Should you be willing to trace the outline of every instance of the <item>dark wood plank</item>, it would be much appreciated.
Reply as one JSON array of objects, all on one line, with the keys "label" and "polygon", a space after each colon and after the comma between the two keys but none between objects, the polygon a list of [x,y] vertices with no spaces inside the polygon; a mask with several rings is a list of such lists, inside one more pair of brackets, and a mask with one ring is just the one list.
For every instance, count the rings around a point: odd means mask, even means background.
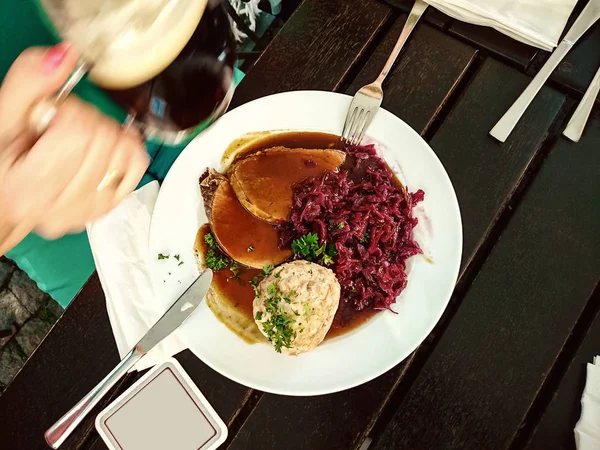
[{"label": "dark wood plank", "polygon": [[[435,118],[476,56],[476,49],[449,38],[439,31],[425,24],[419,24],[385,83],[383,106],[402,119],[421,134],[426,133]],[[376,78],[384,65],[398,38],[406,20],[406,15],[396,20],[392,27],[359,74],[347,90],[348,95],[354,95],[358,89]]]},{"label": "dark wood plank", "polygon": [[[221,377],[209,368],[189,350],[185,350],[175,357],[181,363],[185,370],[195,382],[210,403],[229,427],[237,416],[245,401],[250,394],[251,390],[229,380]],[[106,450],[107,448],[102,440],[95,431],[91,431],[84,446],[85,450]],[[119,391],[123,392],[133,381],[126,383],[124,388]]]},{"label": "dark wood plank", "polygon": [[[94,276],[83,289],[78,301],[73,302],[66,310],[59,321],[34,353],[14,380],[0,397],[0,443],[7,448],[35,450],[48,448],[43,436],[44,431],[69,409],[115,366],[119,359],[106,312],[103,293],[98,279]],[[86,436],[89,428],[83,424],[65,444],[65,448],[76,448]]]},{"label": "dark wood plank", "polygon": [[[453,19],[433,7],[429,7],[425,14],[423,18],[426,22],[439,28],[443,28],[447,26]],[[414,4],[414,0],[380,0],[385,3],[389,4],[403,13],[409,13],[412,8]]]},{"label": "dark wood plank", "polygon": [[598,68],[600,67],[600,23],[598,23],[581,38],[567,55],[554,72],[551,77],[552,80],[577,91],[581,93],[585,92]]},{"label": "dark wood plank", "polygon": [[[570,51],[550,77],[551,80],[570,89],[583,93],[587,88],[596,70],[600,64],[600,55],[597,50],[600,39],[600,26],[597,22],[575,45]],[[567,22],[562,34],[561,39],[569,30],[587,3],[587,0],[579,0]],[[550,57],[550,52],[540,51],[528,70],[528,75],[533,76],[546,61]]]},{"label": "dark wood plank", "polygon": [[371,41],[391,14],[391,9],[386,5],[374,1],[354,0],[305,0],[292,16],[240,85],[232,101],[234,107],[260,97],[279,92],[301,89],[336,90],[343,80],[350,68],[369,46]]},{"label": "dark wood plank", "polygon": [[576,449],[573,430],[581,414],[581,399],[586,379],[586,364],[593,362],[593,358],[600,353],[598,345],[600,341],[600,314],[597,314],[593,325],[573,360],[552,401],[542,418],[530,441],[525,448],[529,450],[545,450],[550,448],[558,450],[562,449],[569,450]]},{"label": "dark wood plank", "polygon": [[[0,397],[0,442],[14,449],[47,449],[43,436],[44,431],[100,381],[120,361],[106,311],[104,295],[98,279],[95,275],[89,281],[15,379]],[[232,421],[248,394],[248,389],[221,376],[206,366],[188,351],[177,356],[180,362],[224,420]],[[94,427],[95,414],[91,414],[65,444],[65,448],[78,448],[90,436],[97,436]],[[137,376],[129,376],[97,410],[98,412],[135,380]]]},{"label": "dark wood plank", "polygon": [[509,37],[489,27],[480,26],[458,21],[454,21],[448,31],[452,34],[458,36],[490,52],[495,56],[508,61],[512,63],[523,70],[525,70],[539,51],[537,48],[527,45]]},{"label": "dark wood plank", "polygon": [[438,343],[383,435],[376,442],[372,450],[422,448],[449,449],[499,449],[508,447],[554,362],[563,347],[597,283],[600,272],[598,221],[600,214],[600,186],[597,181],[600,175],[600,163],[596,145],[573,145],[562,143],[553,149],[519,205],[507,227],[473,283],[448,328]]},{"label": "dark wood plank", "polygon": [[498,212],[502,210],[523,176],[530,162],[540,147],[550,126],[558,113],[564,101],[564,96],[546,86],[540,91],[507,141],[502,145],[489,136],[489,131],[528,84],[529,79],[515,70],[492,59],[486,59],[469,88],[443,123],[431,141],[431,145],[449,173],[458,197],[463,221],[463,267],[468,265],[472,256],[488,235],[498,216]]},{"label": "dark wood plank", "polygon": [[[551,402],[544,413],[531,439],[526,448],[530,450],[561,449],[575,449],[573,429],[581,413],[580,401],[585,383],[586,364],[593,361],[593,357],[600,354],[600,313],[596,312],[592,325],[577,351]],[[595,113],[595,119],[591,120],[580,142],[575,145],[566,140],[561,140],[556,150],[568,155],[570,151],[576,155],[585,151],[593,153],[598,151],[598,142],[600,142],[600,113]],[[569,167],[570,159],[564,158],[565,167]],[[596,311],[600,302],[600,298],[595,298]],[[600,269],[597,257],[596,259],[596,270]],[[597,152],[595,166],[598,172]],[[600,217],[596,214],[596,224]],[[581,236],[575,236],[575,239],[580,240]],[[595,173],[597,180],[599,173]]]},{"label": "dark wood plank", "polygon": [[[525,126],[515,132],[516,139],[503,150],[491,139],[487,139],[488,126],[507,105],[501,96],[518,92],[528,80],[514,70],[495,62],[490,62],[484,66],[449,118],[450,130],[445,129],[445,123],[438,133],[443,137],[436,142],[435,151],[459,160],[451,165],[450,177],[471,180],[470,188],[478,190],[483,195],[471,197],[469,219],[475,222],[469,231],[477,234],[474,243],[482,240],[494,218],[491,208],[500,209],[522,175],[532,155],[539,146],[547,129],[563,101],[562,96],[548,89],[541,93],[537,106],[538,115],[525,117]],[[238,449],[272,448],[346,450],[358,447],[379,416],[383,407],[396,387],[411,358],[378,379],[346,392],[323,397],[301,399],[264,395],[229,448]],[[409,48],[396,69],[385,95],[387,108],[401,116],[410,110],[412,123],[426,127],[436,110],[428,101],[420,101],[419,97],[431,96],[444,103],[446,97],[437,90],[437,84],[451,90],[474,55],[474,50],[455,40],[449,40],[430,27],[423,26],[415,34],[414,49]],[[427,74],[416,83],[407,73],[414,70],[415,65],[424,67],[423,74]],[[303,430],[302,439],[290,441],[289,436],[296,435],[299,429]],[[422,58],[438,44],[442,48],[428,58]],[[483,212],[489,212],[483,216],[487,222],[484,227],[476,214]],[[437,65],[451,69],[450,76],[443,71],[434,69]],[[473,243],[467,250],[469,261],[476,247]],[[405,59],[409,58],[420,63],[404,64]],[[365,71],[375,71],[368,62]],[[498,176],[497,171],[507,171],[506,175]],[[387,37],[381,45],[390,45]],[[358,77],[372,77],[371,72]],[[487,108],[481,108],[480,103],[489,104]],[[428,52],[420,53],[423,48],[427,48]],[[407,84],[418,85],[414,89]]]}]

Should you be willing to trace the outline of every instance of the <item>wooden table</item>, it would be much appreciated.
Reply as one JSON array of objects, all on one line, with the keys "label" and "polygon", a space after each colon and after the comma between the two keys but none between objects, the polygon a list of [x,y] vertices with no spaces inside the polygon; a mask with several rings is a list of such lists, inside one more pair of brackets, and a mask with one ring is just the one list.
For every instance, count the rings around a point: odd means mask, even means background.
[{"label": "wooden table", "polygon": [[[549,54],[518,43],[491,30],[463,24],[430,9],[415,32],[388,81],[383,106],[407,122],[428,141],[448,171],[456,189],[464,223],[464,249],[461,274],[451,302],[438,326],[415,352],[391,371],[360,387],[332,395],[309,398],[289,398],[253,391],[222,377],[186,351],[177,357],[230,428],[226,449],[266,449],[339,450],[358,449],[368,437],[373,439],[370,449],[574,449],[573,428],[578,418],[586,364],[600,349],[600,111],[596,106],[582,140],[575,145],[560,135],[600,62],[600,26],[594,27],[560,65],[505,144],[499,144],[487,133],[520,93]],[[305,0],[238,89],[234,106],[276,92],[303,89],[333,90],[352,94],[378,72],[398,36],[412,2],[394,0],[395,6],[373,0]],[[0,399],[0,447],[9,450],[46,449],[42,433],[119,362],[105,308],[105,300],[98,280],[94,275]],[[105,449],[89,417],[63,448]],[[115,396],[135,380],[135,374],[122,381]]]}]

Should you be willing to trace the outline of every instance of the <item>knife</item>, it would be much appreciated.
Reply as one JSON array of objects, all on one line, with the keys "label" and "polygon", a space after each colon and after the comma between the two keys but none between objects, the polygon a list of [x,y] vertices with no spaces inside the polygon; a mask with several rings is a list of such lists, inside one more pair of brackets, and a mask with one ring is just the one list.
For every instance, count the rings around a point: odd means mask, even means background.
[{"label": "knife", "polygon": [[590,0],[567,33],[561,42],[527,87],[520,96],[506,112],[490,132],[492,136],[501,142],[505,141],[516,125],[533,99],[560,62],[578,40],[600,17],[600,0]]},{"label": "knife", "polygon": [[148,352],[181,325],[194,311],[204,298],[208,291],[211,284],[213,275],[211,270],[207,269],[201,274],[140,340],[134,347],[108,375],[67,413],[45,432],[44,436],[48,445],[56,449],[63,443],[79,424],[113,386]]},{"label": "knife", "polygon": [[595,101],[600,91],[600,67],[594,77],[590,85],[584,95],[575,112],[568,123],[562,134],[574,142],[578,142],[581,137]]}]

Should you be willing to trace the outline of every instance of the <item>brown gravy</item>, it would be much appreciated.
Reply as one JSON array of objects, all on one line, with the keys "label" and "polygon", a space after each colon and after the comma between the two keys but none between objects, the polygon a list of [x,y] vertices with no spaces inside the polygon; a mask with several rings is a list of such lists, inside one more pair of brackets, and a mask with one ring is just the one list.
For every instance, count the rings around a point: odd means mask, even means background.
[{"label": "brown gravy", "polygon": [[[284,146],[290,148],[298,148],[341,149],[340,136],[318,132],[284,132],[282,133],[266,133],[261,137],[255,134],[248,138],[243,138],[231,144],[223,157],[224,161],[228,159],[232,161],[242,156],[246,156],[251,153],[277,146]],[[250,283],[254,277],[262,273],[262,270],[241,267],[236,279],[230,269],[224,269],[213,274],[213,286],[223,297],[227,299],[233,308],[237,308],[249,318],[253,318],[253,311],[254,289]],[[364,324],[379,311],[371,310],[358,312],[351,306],[341,302],[326,339],[333,338],[344,334]],[[198,233],[202,235],[198,241],[202,243],[200,250],[204,255],[208,249],[204,241],[204,235],[211,231],[207,223],[200,228]],[[240,243],[245,249],[248,245],[248,236],[239,236]]]},{"label": "brown gravy", "polygon": [[[214,272],[213,277],[213,287],[217,290],[220,295],[230,303],[231,307],[237,308],[248,317],[253,318],[253,310],[254,290],[250,283],[254,277],[262,273],[262,270],[242,267],[239,272],[237,279],[229,268]],[[208,247],[204,240],[204,236],[211,231],[208,224],[203,224],[198,233],[199,237],[198,242],[203,256],[208,251]]]},{"label": "brown gravy", "polygon": [[325,149],[342,149],[342,144],[339,136],[327,133],[319,132],[302,132],[294,131],[292,132],[268,132],[254,133],[241,137],[232,142],[225,151],[222,158],[222,162],[234,161],[238,158],[243,157],[255,152],[278,146],[290,148]]}]

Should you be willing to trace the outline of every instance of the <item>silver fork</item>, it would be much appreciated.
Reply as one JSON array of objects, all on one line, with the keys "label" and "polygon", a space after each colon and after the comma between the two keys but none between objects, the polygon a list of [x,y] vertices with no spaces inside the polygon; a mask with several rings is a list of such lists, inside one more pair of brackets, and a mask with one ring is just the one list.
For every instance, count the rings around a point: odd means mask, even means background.
[{"label": "silver fork", "polygon": [[426,9],[429,5],[421,0],[416,0],[403,28],[399,38],[381,73],[374,82],[363,87],[356,93],[350,105],[346,118],[342,134],[342,141],[350,145],[358,145],[362,140],[370,123],[381,105],[383,96],[382,84],[392,67],[408,38]]}]

